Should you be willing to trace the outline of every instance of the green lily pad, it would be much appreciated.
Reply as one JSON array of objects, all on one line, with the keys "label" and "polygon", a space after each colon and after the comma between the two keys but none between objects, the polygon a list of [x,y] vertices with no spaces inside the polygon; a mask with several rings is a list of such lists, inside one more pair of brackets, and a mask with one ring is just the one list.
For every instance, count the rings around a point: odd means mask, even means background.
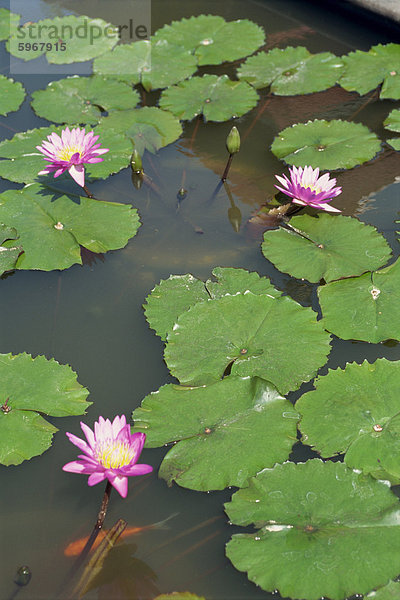
[{"label": "green lily pad", "polygon": [[400,151],[400,138],[393,138],[386,140],[386,143],[390,145],[394,150],[399,151]]},{"label": "green lily pad", "polygon": [[[288,297],[273,298],[268,295],[256,295],[250,292],[242,294],[230,295],[198,303],[180,315],[168,336],[165,352],[165,360],[171,372],[184,385],[207,385],[222,378],[227,368],[231,366],[232,374],[243,376],[259,376],[275,385],[282,394],[298,388],[302,382],[311,379],[325,362],[329,349],[329,337],[316,319],[316,314],[309,308],[302,307]],[[307,353],[303,351],[307,344]]]},{"label": "green lily pad", "polygon": [[400,99],[400,44],[391,43],[384,45],[380,44],[372,47],[368,52],[358,51],[352,52],[347,55],[342,57],[344,64],[344,70],[339,82],[342,87],[349,91],[356,91],[362,95],[374,89],[379,85],[383,83],[380,93],[380,99]]},{"label": "green lily pad", "polygon": [[21,17],[19,14],[11,13],[8,9],[4,8],[0,8],[0,40],[5,40],[10,37],[12,33],[18,25]]},{"label": "green lily pad", "polygon": [[[127,111],[117,111],[101,120],[95,132],[102,136],[109,130],[126,139],[130,139],[132,150],[132,142],[141,156],[146,149],[151,152],[155,152],[161,148],[166,146],[179,138],[182,132],[182,128],[178,120],[170,113],[162,110],[156,107],[146,107]],[[128,163],[129,163],[131,152],[130,153]]]},{"label": "green lily pad", "polygon": [[201,491],[223,489],[232,485],[242,487],[250,476],[255,475],[260,469],[288,459],[293,444],[296,440],[296,425],[298,417],[291,403],[284,398],[267,382],[257,378],[242,378],[231,376],[209,386],[193,388],[182,387],[171,384],[164,386],[144,399],[142,406],[133,412],[132,417],[135,423],[134,430],[146,432],[147,447],[155,447],[170,443],[174,443],[161,464],[159,474],[171,486],[173,481],[184,487]]},{"label": "green lily pad", "polygon": [[366,597],[369,600],[399,600],[400,596],[400,581],[391,581],[385,586],[375,591],[369,593]]},{"label": "green lily pad", "polygon": [[[169,86],[189,77],[197,70],[197,61],[190,51],[163,40],[156,42],[144,40],[129,44],[118,45],[114,50],[106,53],[94,61],[93,72],[111,77],[115,77],[120,80],[135,84],[141,83],[145,89],[149,91]],[[118,68],[116,73],[116,64]]]},{"label": "green lily pad", "polygon": [[300,429],[303,435],[303,441],[314,448],[324,457],[330,457],[336,454],[345,453],[345,462],[349,467],[359,469],[380,479],[388,479],[395,483],[400,483],[400,424],[398,400],[398,391],[400,384],[400,361],[394,362],[379,358],[375,363],[371,364],[366,361],[360,365],[355,363],[347,364],[345,369],[330,370],[326,376],[319,377],[314,381],[315,390],[306,393],[297,401],[296,408],[301,414]]},{"label": "green lily pad", "polygon": [[217,281],[209,280],[205,283],[189,274],[183,275],[172,275],[166,280],[162,280],[152,291],[147,298],[144,307],[146,318],[152,328],[165,341],[168,333],[172,330],[179,315],[198,302],[230,294],[243,293],[248,290],[255,294],[267,294],[274,298],[282,295],[272,285],[266,277],[260,277],[256,272],[249,272],[243,269],[227,268],[216,267],[212,272]]},{"label": "green lily pad", "polygon": [[383,123],[386,129],[396,132],[400,132],[400,109],[395,109],[390,112],[388,116]]},{"label": "green lily pad", "polygon": [[0,195],[0,221],[16,226],[24,252],[17,261],[16,269],[37,269],[47,271],[55,269],[65,269],[76,263],[81,264],[80,245],[94,252],[99,253],[124,247],[135,234],[140,225],[137,211],[131,207],[123,204],[105,202],[78,196],[74,198],[64,195],[60,192],[49,193],[49,189],[37,184],[32,184],[21,190],[8,190]]},{"label": "green lily pad", "polygon": [[[6,46],[8,51],[14,56],[25,61],[31,60],[45,54],[49,63],[66,64],[88,61],[113,48],[119,42],[118,28],[98,18],[94,19],[83,15],[77,17],[73,15],[69,15],[52,19],[46,19],[33,23],[29,22],[20,27],[9,39]],[[19,45],[22,41],[25,45],[28,41],[31,45],[30,49],[19,50]],[[62,43],[66,46],[63,50]]]},{"label": "green lily pad", "polygon": [[241,116],[250,111],[258,103],[258,93],[245,82],[235,81],[230,80],[227,75],[220,76],[207,74],[200,77],[193,77],[163,91],[160,100],[160,107],[171,112],[180,119],[190,120],[202,113],[206,121],[226,121],[232,118]]},{"label": "green lily pad", "polygon": [[120,110],[133,108],[139,102],[139,94],[128,85],[110,78],[100,76],[86,77],[78,77],[74,76],[49,83],[46,89],[35,91],[32,95],[32,107],[38,116],[60,123],[77,124],[95,124],[99,121],[102,111]]},{"label": "green lily pad", "polygon": [[249,579],[267,591],[278,590],[282,597],[317,599],[325,596],[333,600],[342,600],[354,594],[364,594],[376,587],[384,585],[398,574],[400,555],[399,501],[385,483],[353,472],[341,463],[326,462],[316,459],[297,464],[288,462],[263,471],[250,480],[249,487],[235,493],[231,502],[224,505],[232,523],[245,526],[253,522],[258,529],[255,533],[234,535],[226,548],[226,554],[238,570],[247,572]]},{"label": "green lily pad", "polygon": [[291,165],[299,166],[310,165],[314,168],[318,167],[322,170],[349,169],[372,159],[380,151],[381,143],[377,136],[362,124],[339,120],[328,121],[324,120],[315,120],[304,123],[298,123],[281,131],[272,143],[271,149],[274,155]]},{"label": "green lily pad", "polygon": [[58,417],[84,414],[87,408],[91,403],[86,401],[89,392],[77,382],[76,373],[67,365],[61,365],[53,359],[48,360],[43,356],[32,357],[25,353],[17,355],[0,354],[0,424],[1,443],[0,448],[0,463],[6,465],[16,465],[42,453],[50,447],[53,435],[58,429],[45,420],[42,415]]},{"label": "green lily pad", "polygon": [[[49,126],[15,134],[11,139],[0,142],[0,157],[9,160],[0,160],[0,177],[19,183],[30,183],[37,180],[39,171],[43,170],[46,163],[42,154],[36,149],[36,145],[41,145],[48,135],[54,132],[60,135],[63,127]],[[110,129],[104,130],[96,128],[95,133],[100,135],[99,144],[111,150],[102,156],[103,160],[101,163],[85,165],[85,171],[89,176],[97,178],[107,178],[110,174],[115,173],[129,165],[132,149],[132,143],[125,137]],[[53,175],[46,176],[46,181],[54,181]]]},{"label": "green lily pad", "polygon": [[376,343],[390,339],[400,340],[400,321],[394,316],[398,314],[400,303],[400,258],[397,261],[385,269],[340,281],[333,282],[319,288],[318,293],[323,316],[322,323],[326,329],[343,339],[353,339]]},{"label": "green lily pad", "polygon": [[18,110],[25,97],[25,90],[21,83],[8,78],[0,74],[0,115],[5,115],[10,112]]},{"label": "green lily pad", "polygon": [[3,273],[14,269],[19,256],[23,251],[21,246],[16,246],[6,247],[2,245],[6,240],[12,240],[14,244],[16,239],[18,239],[18,235],[15,229],[0,223],[0,277]]},{"label": "green lily pad", "polygon": [[159,42],[164,40],[174,45],[181,46],[195,55],[199,65],[215,65],[227,61],[232,61],[242,58],[251,54],[265,42],[265,35],[263,29],[254,23],[246,19],[227,22],[220,16],[214,15],[200,15],[172,22],[171,25],[166,25],[157,31],[153,37],[154,41]]},{"label": "green lily pad", "polygon": [[290,222],[290,229],[283,227],[265,232],[262,247],[263,254],[269,260],[280,270],[300,279],[306,279],[316,284],[323,278],[326,282],[345,277],[355,276],[384,265],[391,256],[391,250],[384,237],[373,227],[360,222],[355,218],[337,215],[320,214],[317,219],[306,215],[293,217]]},{"label": "green lily pad", "polygon": [[237,72],[239,79],[244,80],[257,89],[271,86],[271,92],[277,95],[289,95],[306,94],[324,90],[336,84],[342,71],[343,61],[330,52],[325,52],[317,54],[312,54],[304,47],[286,47],[285,49],[275,48],[267,52],[261,52],[254,56],[249,57],[239,68]]}]

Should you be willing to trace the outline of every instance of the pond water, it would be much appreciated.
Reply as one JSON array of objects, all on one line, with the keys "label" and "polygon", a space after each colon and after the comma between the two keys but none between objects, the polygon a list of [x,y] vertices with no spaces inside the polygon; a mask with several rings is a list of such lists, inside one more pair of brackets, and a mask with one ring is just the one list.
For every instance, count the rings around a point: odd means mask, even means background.
[{"label": "pond water", "polygon": [[[139,191],[133,187],[129,168],[91,187],[96,198],[134,205],[139,211],[143,227],[124,249],[103,255],[84,254],[84,264],[62,272],[16,271],[1,280],[0,352],[42,354],[74,368],[80,383],[89,389],[92,404],[84,421],[91,425],[98,416],[130,415],[146,395],[172,379],[163,361],[163,344],[148,326],[141,306],[154,285],[171,274],[191,273],[205,281],[217,265],[245,268],[270,277],[275,286],[304,305],[316,305],[314,287],[279,273],[260,253],[262,230],[248,223],[253,212],[274,194],[274,174],[286,170],[268,149],[276,133],[291,124],[313,118],[350,118],[365,124],[382,137],[381,124],[394,103],[387,101],[371,102],[336,87],[315,95],[291,97],[269,97],[264,89],[257,107],[236,122],[242,136],[242,147],[235,159],[229,177],[233,200],[241,214],[241,229],[235,231],[229,199],[223,188],[215,199],[212,195],[226,162],[225,139],[232,123],[185,123],[183,137],[154,156],[144,155],[144,167],[162,192],[156,194],[143,185]],[[224,553],[225,542],[241,528],[230,526],[222,505],[231,498],[232,490],[202,494],[167,484],[155,475],[166,449],[144,450],[143,461],[154,465],[154,474],[131,481],[127,500],[112,495],[106,524],[123,517],[130,526],[144,527],[171,517],[164,528],[149,528],[126,541],[102,591],[89,592],[86,598],[152,598],[158,593],[186,589],[210,599],[238,598],[270,598],[231,565]],[[19,591],[18,598],[52,600],[72,561],[63,554],[69,542],[88,534],[94,523],[104,486],[89,488],[84,478],[62,472],[61,467],[77,455],[63,432],[67,431],[80,435],[79,417],[52,420],[59,429],[50,451],[17,467],[1,467],[0,522],[1,539],[0,600],[10,598],[14,591],[13,576],[19,565],[28,564],[33,574],[29,586]],[[394,40],[394,33],[361,19],[344,15],[329,5],[324,9],[317,3],[284,0],[152,1],[152,30],[174,19],[205,13],[219,14],[228,20],[248,17],[266,30],[268,48],[304,45],[312,52],[330,51],[338,55]],[[344,191],[334,204],[345,213],[375,226],[383,233],[398,256],[395,220],[398,216],[400,181],[396,182],[400,164],[399,154],[386,150],[376,160],[336,176]],[[335,340],[328,367],[335,368],[353,360],[400,359],[400,346]],[[49,124],[34,114],[27,98],[19,111],[0,119],[0,139],[7,139],[17,132]],[[80,11],[78,2],[31,0],[26,20]],[[92,14],[117,23],[124,20],[122,3],[93,3]],[[12,76],[23,83],[29,93],[62,76],[28,75]],[[311,450],[297,443],[292,458],[300,461],[312,455]],[[3,42],[0,46],[1,73],[8,75],[8,56]],[[234,73],[231,66],[211,68],[208,72]],[[178,204],[177,193],[182,186],[188,190],[187,197]],[[20,186],[0,179],[0,191]],[[149,94],[148,103],[155,102],[157,94]]]}]

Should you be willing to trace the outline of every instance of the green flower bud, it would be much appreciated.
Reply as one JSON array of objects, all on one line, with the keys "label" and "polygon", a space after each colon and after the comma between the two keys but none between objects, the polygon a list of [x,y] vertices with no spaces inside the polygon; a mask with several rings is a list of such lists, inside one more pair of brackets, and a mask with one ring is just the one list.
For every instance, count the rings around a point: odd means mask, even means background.
[{"label": "green flower bud", "polygon": [[226,141],[226,145],[228,152],[232,155],[240,151],[240,135],[238,130],[234,125],[227,137]]},{"label": "green flower bud", "polygon": [[131,167],[134,173],[142,173],[143,171],[142,159],[139,153],[136,149],[134,149],[130,161]]}]

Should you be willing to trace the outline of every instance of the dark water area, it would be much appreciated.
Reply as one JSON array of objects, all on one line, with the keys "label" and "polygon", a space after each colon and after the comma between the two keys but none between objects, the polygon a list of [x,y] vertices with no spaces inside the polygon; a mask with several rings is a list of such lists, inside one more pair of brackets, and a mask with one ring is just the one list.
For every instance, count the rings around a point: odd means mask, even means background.
[{"label": "dark water area", "polygon": [[[215,266],[241,267],[270,277],[274,285],[303,304],[316,304],[315,288],[279,272],[261,255],[262,229],[248,222],[254,212],[274,195],[275,174],[285,172],[285,165],[274,157],[269,149],[275,135],[286,126],[313,118],[348,118],[365,124],[382,138],[389,137],[381,122],[398,103],[377,100],[366,103],[366,98],[335,87],[324,92],[298,97],[270,97],[261,89],[258,107],[235,122],[242,135],[241,151],[235,158],[229,178],[233,199],[241,214],[241,227],[237,233],[229,219],[230,202],[223,188],[213,200],[212,195],[226,162],[225,138],[233,123],[184,123],[183,137],[155,155],[144,154],[144,167],[162,192],[158,196],[145,186],[138,190],[133,186],[129,169],[90,186],[97,199],[131,204],[138,209],[143,226],[124,249],[101,255],[84,254],[84,264],[61,272],[17,271],[0,280],[1,298],[0,327],[0,352],[42,354],[74,368],[80,383],[90,390],[88,415],[81,419],[91,426],[98,416],[130,415],[146,395],[172,379],[163,361],[163,344],[146,323],[142,307],[145,297],[162,278],[187,272],[206,280]],[[113,493],[106,524],[110,525],[122,517],[131,526],[143,527],[175,515],[163,528],[150,528],[123,542],[116,566],[110,567],[110,578],[117,577],[101,594],[92,590],[84,598],[153,598],[156,593],[190,590],[210,600],[277,598],[260,590],[231,565],[224,552],[225,543],[242,528],[231,526],[222,508],[234,490],[201,494],[175,486],[169,488],[156,474],[166,449],[145,450],[141,458],[154,466],[154,473],[130,482],[126,501]],[[28,564],[34,574],[29,586],[18,593],[18,600],[52,600],[72,561],[63,554],[68,542],[88,534],[94,524],[104,486],[89,488],[85,478],[63,472],[60,467],[77,456],[65,435],[66,430],[80,436],[79,417],[51,420],[59,428],[50,451],[17,467],[1,467],[0,516],[0,600],[7,600],[14,592],[13,576],[19,565]],[[312,52],[330,51],[339,55],[380,43],[396,42],[396,31],[363,18],[361,12],[343,13],[331,4],[291,0],[152,1],[152,31],[175,19],[201,14],[218,14],[229,20],[248,18],[266,29],[267,48],[304,45]],[[397,257],[400,252],[396,234],[400,192],[400,154],[385,148],[374,161],[346,172],[334,173],[344,192],[334,203],[346,215],[353,215],[382,231]],[[63,75],[32,75],[10,76],[22,82],[28,94],[20,110],[0,119],[0,139],[10,138],[16,132],[50,124],[33,114],[28,93]],[[343,367],[348,362],[381,357],[400,360],[400,344],[371,344],[333,339],[329,368]],[[79,12],[79,2],[31,0],[26,20]],[[119,23],[125,19],[124,2],[92,2],[85,14]],[[0,41],[0,72],[9,76],[9,55]],[[291,459],[306,460],[311,451],[297,443]],[[233,74],[236,64],[205,69],[210,72]],[[0,179],[0,192],[22,186]],[[186,187],[188,196],[177,206],[177,191]],[[148,102],[157,102],[157,93],[149,95]]]}]

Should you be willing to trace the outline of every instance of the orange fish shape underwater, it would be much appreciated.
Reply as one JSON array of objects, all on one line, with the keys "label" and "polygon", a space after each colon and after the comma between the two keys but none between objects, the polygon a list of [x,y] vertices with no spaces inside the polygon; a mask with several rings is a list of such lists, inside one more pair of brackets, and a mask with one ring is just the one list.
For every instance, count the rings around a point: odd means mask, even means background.
[{"label": "orange fish shape underwater", "polygon": [[[127,527],[121,534],[118,541],[141,533],[148,530],[155,529],[168,529],[168,526],[164,525],[177,514],[173,514],[165,519],[155,523],[139,527],[131,526],[133,527]],[[70,542],[64,549],[64,555],[68,557],[74,557],[80,554],[85,546],[90,536],[86,536]],[[109,531],[101,529],[91,549],[91,552],[98,547]]]}]

